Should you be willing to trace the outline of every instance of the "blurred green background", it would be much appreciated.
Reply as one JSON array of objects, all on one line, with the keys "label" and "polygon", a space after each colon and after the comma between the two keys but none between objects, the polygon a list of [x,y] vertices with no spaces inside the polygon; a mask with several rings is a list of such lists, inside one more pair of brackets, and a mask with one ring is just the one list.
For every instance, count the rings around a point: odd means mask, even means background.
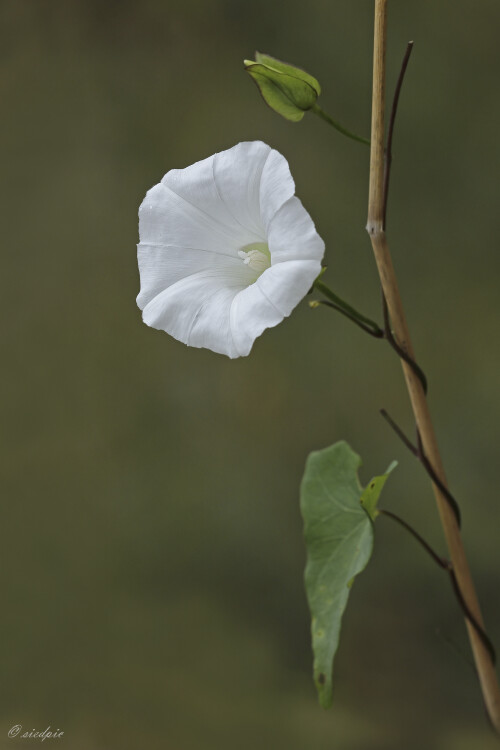
[{"label": "blurred green background", "polygon": [[[257,340],[251,357],[237,361],[185,346],[143,325],[136,304],[137,209],[145,193],[171,167],[181,168],[243,140],[262,139],[287,156],[301,197],[327,244],[327,283],[370,315],[380,317],[378,281],[366,232],[368,150],[343,138],[310,115],[294,126],[266,108],[241,64],[256,48],[299,65],[321,79],[323,108],[362,135],[369,131],[373,3],[366,0],[264,2],[260,0],[0,0],[0,133],[2,176],[2,461],[0,662],[2,666],[0,747],[11,747],[7,729],[18,722],[26,729],[59,728],[66,733],[57,743],[72,750],[212,750],[265,748],[363,750],[415,748],[460,750],[497,747],[488,728],[460,614],[446,578],[401,530],[380,519],[374,560],[353,589],[336,664],[334,708],[324,713],[317,704],[311,674],[308,615],[302,581],[305,559],[297,491],[307,453],[344,437],[363,458],[363,483],[396,458],[400,463],[387,488],[383,504],[412,521],[441,552],[444,546],[429,482],[377,413],[384,406],[411,434],[412,422],[399,366],[390,351],[326,309],[312,311],[303,303],[289,319]],[[500,393],[498,197],[500,110],[498,92],[500,7],[497,0],[417,0],[389,4],[389,87],[392,91],[407,40],[416,40],[397,123],[389,228],[390,240],[418,356],[430,379],[430,401],[451,485],[462,506],[465,540],[491,637],[500,644],[498,456]]]}]

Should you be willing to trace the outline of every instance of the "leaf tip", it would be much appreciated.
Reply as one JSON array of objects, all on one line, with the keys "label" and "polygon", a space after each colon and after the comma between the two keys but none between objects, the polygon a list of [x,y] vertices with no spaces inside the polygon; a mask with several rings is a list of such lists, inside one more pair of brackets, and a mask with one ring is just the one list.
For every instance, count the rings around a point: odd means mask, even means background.
[{"label": "leaf tip", "polygon": [[331,682],[327,682],[327,677],[324,673],[320,673],[316,679],[316,687],[317,685],[319,703],[323,709],[327,710],[331,708],[333,701],[333,694]]}]

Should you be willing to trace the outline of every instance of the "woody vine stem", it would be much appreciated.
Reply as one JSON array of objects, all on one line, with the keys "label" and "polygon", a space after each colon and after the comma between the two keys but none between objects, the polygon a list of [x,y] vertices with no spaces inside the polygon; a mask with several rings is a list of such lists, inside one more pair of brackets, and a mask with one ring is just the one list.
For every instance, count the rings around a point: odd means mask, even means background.
[{"label": "woody vine stem", "polygon": [[[385,190],[384,186],[385,154],[385,97],[387,18],[387,0],[375,0],[374,53],[369,198],[367,229],[372,245],[383,291],[387,304],[394,335],[399,346],[408,357],[400,359],[422,448],[434,470],[439,482],[433,482],[434,493],[456,580],[467,608],[482,629],[484,624],[463,544],[457,517],[443,490],[448,487],[423,385],[408,361],[415,357],[385,232]],[[493,727],[500,735],[500,691],[494,665],[489,652],[477,629],[467,617],[465,621],[486,708]]]}]

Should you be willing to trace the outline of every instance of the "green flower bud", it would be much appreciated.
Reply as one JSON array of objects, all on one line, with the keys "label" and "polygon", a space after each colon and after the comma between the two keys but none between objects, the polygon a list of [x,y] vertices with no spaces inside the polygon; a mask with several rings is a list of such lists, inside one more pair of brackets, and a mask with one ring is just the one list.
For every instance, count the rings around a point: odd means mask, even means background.
[{"label": "green flower bud", "polygon": [[301,69],[256,51],[256,61],[244,60],[245,68],[257,85],[264,100],[270,107],[288,120],[298,122],[303,118],[305,112],[313,107],[321,91],[320,85],[316,79]]}]

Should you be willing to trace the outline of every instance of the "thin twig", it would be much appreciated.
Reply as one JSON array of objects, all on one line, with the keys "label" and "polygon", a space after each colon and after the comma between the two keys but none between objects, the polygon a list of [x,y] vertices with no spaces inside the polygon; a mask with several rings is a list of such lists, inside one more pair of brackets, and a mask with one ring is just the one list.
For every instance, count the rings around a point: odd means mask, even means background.
[{"label": "thin twig", "polygon": [[316,289],[328,299],[328,302],[321,300],[316,300],[309,304],[314,308],[319,304],[323,304],[332,308],[340,312],[368,333],[376,338],[384,338],[384,331],[380,328],[376,322],[364,315],[336,294],[323,282],[318,279],[314,282],[312,289]]},{"label": "thin twig", "polygon": [[427,393],[427,379],[423,371],[415,360],[407,354],[403,348],[399,346],[392,332],[387,303],[383,290],[382,294],[384,329],[381,329],[376,322],[365,316],[346,302],[336,294],[320,280],[316,280],[312,286],[311,291],[316,289],[328,298],[328,301],[322,300],[313,300],[309,302],[310,307],[315,308],[321,305],[327,306],[339,312],[346,317],[371,336],[378,339],[385,339],[391,347],[398,355],[402,359],[411,367],[421,382],[425,393]]},{"label": "thin twig", "polygon": [[488,651],[490,655],[492,662],[496,664],[496,653],[492,642],[483,628],[477,621],[473,614],[468,607],[465,601],[457,581],[452,564],[449,560],[438,555],[424,538],[409,524],[399,516],[392,512],[382,509],[378,509],[379,514],[390,518],[406,529],[418,542],[427,552],[438,566],[442,569],[446,570],[449,574],[453,590],[459,604],[464,614],[476,630]]},{"label": "thin twig", "polygon": [[384,293],[382,292],[382,299],[384,323],[384,329],[385,337],[389,344],[402,360],[404,360],[413,370],[421,382],[425,394],[427,394],[428,388],[428,384],[426,376],[423,370],[413,358],[409,356],[405,350],[398,344],[392,332],[387,303]]},{"label": "thin twig", "polygon": [[496,665],[496,654],[495,647],[482,626],[477,620],[467,604],[460,589],[455,573],[450,563],[449,573],[455,594],[467,618],[471,623],[480,637],[485,647],[488,651],[493,665]]},{"label": "thin twig", "polygon": [[419,434],[417,429],[417,447],[412,443],[403,431],[391,417],[385,409],[381,409],[380,413],[407,448],[421,463],[424,468],[431,479],[438,487],[449,503],[456,517],[457,522],[460,527],[461,523],[461,511],[458,503],[446,485],[442,483],[425,454]]},{"label": "thin twig", "polygon": [[442,494],[445,497],[455,513],[456,519],[459,527],[461,527],[461,513],[459,505],[447,486],[442,482],[425,453],[419,432],[417,428],[417,435],[419,458],[432,481],[439,489]]},{"label": "thin twig", "polygon": [[332,302],[325,300],[314,300],[309,303],[310,307],[325,306],[335,310],[339,312],[354,323],[360,328],[374,338],[384,338],[384,331],[378,327],[374,328],[362,322],[356,317],[352,315],[345,309],[341,306]]},{"label": "thin twig", "polygon": [[403,443],[414,456],[419,459],[420,457],[419,451],[418,447],[413,444],[394,420],[393,420],[385,409],[381,409],[380,413]]},{"label": "thin twig", "polygon": [[378,508],[378,513],[392,519],[405,528],[419,543],[428,553],[440,568],[448,570],[451,565],[450,561],[438,555],[424,538],[409,524],[393,512],[383,509]]},{"label": "thin twig", "polygon": [[399,101],[401,91],[406,71],[413,48],[413,41],[410,41],[407,46],[405,55],[402,64],[397,83],[394,95],[389,123],[386,152],[385,150],[384,194],[383,225],[386,229],[387,219],[387,209],[391,169],[392,163],[392,145],[394,129]]}]

